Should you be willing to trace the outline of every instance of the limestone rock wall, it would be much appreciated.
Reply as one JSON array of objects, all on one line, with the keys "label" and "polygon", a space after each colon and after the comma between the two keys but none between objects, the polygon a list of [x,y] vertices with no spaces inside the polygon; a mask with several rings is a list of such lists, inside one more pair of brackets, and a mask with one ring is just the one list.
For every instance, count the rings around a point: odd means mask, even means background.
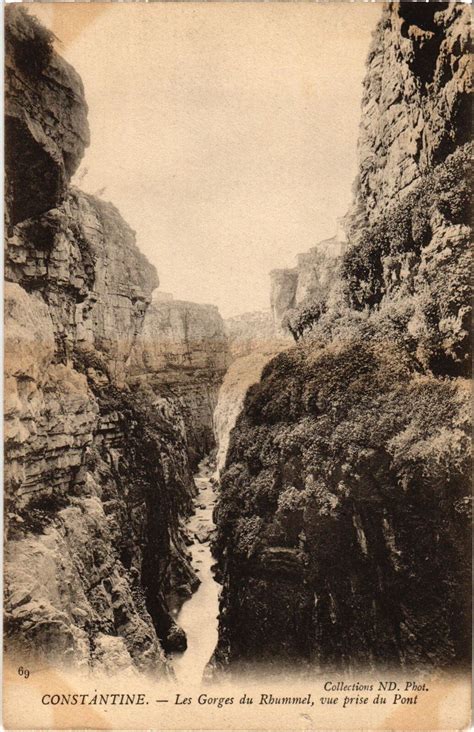
[{"label": "limestone rock wall", "polygon": [[414,354],[422,367],[439,374],[466,375],[470,368],[470,319],[471,309],[468,280],[470,235],[470,121],[472,78],[469,50],[470,15],[467,6],[454,2],[429,4],[393,3],[386,7],[374,35],[365,84],[359,145],[359,174],[356,182],[354,204],[346,218],[350,244],[341,264],[348,303],[352,309],[384,312],[402,323]]},{"label": "limestone rock wall", "polygon": [[[154,475],[139,477],[144,464],[133,451],[133,434],[140,428],[130,419],[130,412],[142,413],[138,398],[114,388],[103,373],[101,388],[94,392],[85,370],[56,360],[54,325],[47,305],[37,293],[29,294],[16,283],[5,284],[5,512],[7,523],[5,554],[5,628],[7,657],[40,659],[79,667],[96,666],[108,671],[133,666],[145,671],[165,671],[166,664],[158,634],[165,645],[172,622],[168,615],[165,595],[168,586],[173,542],[181,554],[181,566],[188,566],[178,529],[179,517],[186,509],[194,488],[187,461],[184,424],[181,428],[181,452],[168,447],[162,428],[153,430],[149,447],[157,453]],[[148,504],[155,505],[151,493],[152,486],[162,525],[151,523]],[[147,562],[152,564],[157,581],[145,583]],[[176,415],[170,414],[167,428],[176,441]],[[167,493],[174,492],[177,506],[170,508]],[[160,467],[165,458],[169,464],[166,476]],[[175,525],[176,542],[172,541],[170,526]],[[150,416],[148,430],[155,426]]]},{"label": "limestone rock wall", "polygon": [[67,361],[75,349],[96,349],[107,357],[111,375],[123,380],[125,376],[125,365],[135,337],[141,328],[146,308],[151,301],[152,292],[159,282],[155,269],[140,252],[135,242],[135,235],[113,205],[71,188],[59,205],[38,216],[24,220],[11,228],[7,241],[5,264],[6,278],[18,283],[29,292],[39,292],[48,304],[54,326],[58,354]]},{"label": "limestone rock wall", "polygon": [[[158,279],[154,268],[139,251],[132,231],[114,206],[71,187],[69,181],[88,143],[87,108],[79,76],[55,53],[52,37],[22,7],[6,9],[7,206],[5,320],[5,475],[6,515],[5,628],[7,657],[92,667],[111,672],[130,667],[155,674],[168,673],[165,651],[185,645],[184,634],[173,624],[169,602],[180,603],[199,583],[189,563],[184,524],[196,491],[192,475],[189,423],[200,417],[191,412],[196,402],[169,387],[176,374],[161,383],[133,382],[131,362]],[[213,340],[219,337],[219,316],[197,308],[192,326],[199,335],[189,341],[178,316],[174,352],[185,371],[183,382],[192,378],[200,399],[203,389],[199,379],[212,362],[219,374],[224,365]],[[149,343],[145,351],[158,362],[146,372],[151,376],[169,369],[167,331],[146,324],[147,338],[165,338],[165,349]],[[213,335],[207,340],[202,335],[209,326]]]},{"label": "limestone rock wall", "polygon": [[270,301],[274,324],[277,331],[281,333],[283,331],[282,324],[283,318],[287,311],[293,309],[295,305],[296,294],[298,279],[298,272],[295,267],[294,269],[275,269],[270,273],[271,283]]},{"label": "limestone rock wall", "polygon": [[8,90],[5,102],[6,171],[7,175],[6,196],[7,221],[15,223],[45,212],[57,205],[66,194],[70,177],[77,168],[89,141],[87,110],[82,82],[75,70],[53,50],[53,37],[33,18],[15,8],[6,18],[5,53],[5,85]]},{"label": "limestone rock wall", "polygon": [[245,313],[225,319],[225,327],[229,343],[229,355],[231,360],[267,349],[272,349],[277,341],[282,341],[282,337],[278,335],[275,329],[271,310],[267,311],[257,311]]},{"label": "limestone rock wall", "polygon": [[228,368],[218,394],[218,400],[213,416],[214,430],[217,446],[217,455],[216,466],[218,474],[222,472],[225,466],[232,430],[242,409],[248,389],[254,384],[258,382],[265,364],[280,351],[276,344],[271,348],[261,349],[236,358]]},{"label": "limestone rock wall", "polygon": [[386,206],[409,192],[423,175],[470,139],[470,102],[471,80],[469,53],[469,10],[461,3],[450,2],[429,3],[424,7],[408,2],[388,3],[375,33],[368,59],[368,72],[365,78],[358,149],[359,157],[358,188],[354,207],[361,205],[369,220],[379,217]]},{"label": "limestone rock wall", "polygon": [[154,301],[147,309],[141,330],[135,341],[127,366],[131,383],[136,384],[146,383],[158,392],[164,389],[180,402],[185,422],[190,459],[193,467],[214,447],[213,416],[217,401],[217,394],[228,364],[228,343],[223,321],[216,307],[171,299],[167,301]]},{"label": "limestone rock wall", "polygon": [[281,350],[289,345],[290,339],[283,334],[278,333],[273,321],[272,313],[255,311],[227,318],[225,324],[229,345],[229,357],[230,363],[218,393],[217,403],[213,417],[214,432],[217,446],[217,456],[216,465],[218,474],[224,469],[231,433],[243,405],[248,388],[259,380],[264,365]]}]

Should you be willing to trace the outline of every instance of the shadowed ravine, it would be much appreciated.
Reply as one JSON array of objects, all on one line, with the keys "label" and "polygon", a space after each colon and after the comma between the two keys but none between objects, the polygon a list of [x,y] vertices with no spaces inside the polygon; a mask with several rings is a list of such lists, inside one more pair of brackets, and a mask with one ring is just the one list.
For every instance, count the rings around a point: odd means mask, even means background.
[{"label": "shadowed ravine", "polygon": [[212,556],[210,546],[210,535],[215,527],[212,515],[216,496],[211,482],[213,470],[207,459],[202,461],[195,479],[199,492],[194,501],[196,510],[186,526],[194,540],[190,548],[193,566],[197,571],[201,583],[195,593],[183,605],[176,617],[176,622],[187,633],[187,650],[173,656],[173,666],[177,682],[200,683],[206,666],[212,655],[218,641],[218,602],[220,586],[216,581],[211,568],[215,561]]}]

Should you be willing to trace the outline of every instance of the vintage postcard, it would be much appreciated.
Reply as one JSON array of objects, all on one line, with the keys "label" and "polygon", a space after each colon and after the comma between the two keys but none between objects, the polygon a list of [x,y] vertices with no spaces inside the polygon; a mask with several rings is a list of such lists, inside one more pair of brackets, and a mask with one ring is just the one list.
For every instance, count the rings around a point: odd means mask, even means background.
[{"label": "vintage postcard", "polygon": [[471,427],[470,416],[471,358],[470,203],[471,115],[470,4],[461,2],[157,2],[9,2],[5,8],[4,511],[4,604],[3,725],[10,730],[464,730],[471,725]]}]

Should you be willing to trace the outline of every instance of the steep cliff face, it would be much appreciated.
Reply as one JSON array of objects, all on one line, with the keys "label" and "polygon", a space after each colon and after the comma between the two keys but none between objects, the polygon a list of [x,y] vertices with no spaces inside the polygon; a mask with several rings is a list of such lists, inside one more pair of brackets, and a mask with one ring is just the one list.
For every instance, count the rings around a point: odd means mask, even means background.
[{"label": "steep cliff face", "polygon": [[414,373],[412,363],[404,351],[389,343],[366,344],[363,339],[318,350],[306,345],[282,354],[266,365],[260,383],[251,388],[231,438],[218,513],[219,547],[225,580],[222,601],[220,648],[222,656],[233,661],[266,661],[278,656],[310,664],[364,666],[379,662],[389,665],[420,663],[448,664],[468,656],[469,522],[466,499],[469,489],[468,384],[448,383]]},{"label": "steep cliff face", "polygon": [[[169,603],[178,604],[199,582],[191,568],[183,524],[195,492],[190,455],[189,413],[194,407],[194,397],[172,391],[175,367],[161,389],[151,378],[132,382],[132,355],[147,353],[147,374],[163,373],[168,364],[152,339],[166,337],[167,330],[154,329],[156,309],[144,323],[158,277],[136,246],[134,233],[113,206],[68,185],[88,141],[87,110],[79,77],[54,51],[51,36],[18,6],[6,10],[7,204],[5,343],[5,483],[7,530],[5,588],[5,625],[7,654],[115,671],[124,668],[166,673],[165,650],[184,646],[185,638],[170,616]],[[199,375],[215,359],[217,372],[223,367],[214,345],[221,327],[218,314],[195,308],[192,334],[201,329],[199,339],[190,342],[178,316],[171,325],[177,328],[173,349],[178,359],[190,360],[196,390]],[[212,325],[212,338],[205,340],[203,333]]]},{"label": "steep cliff face", "polygon": [[97,350],[107,357],[110,375],[123,381],[125,377],[125,366],[136,335],[141,329],[146,308],[151,301],[151,292],[159,284],[155,269],[138,250],[133,232],[113,205],[71,188],[62,203],[39,216],[27,219],[13,227],[7,241],[5,272],[8,279],[18,283],[29,292],[39,292],[48,304],[54,326],[58,358],[70,359],[74,349]]},{"label": "steep cliff face", "polygon": [[223,321],[216,307],[175,300],[164,301],[158,300],[147,308],[140,333],[137,337],[128,364],[131,384],[146,383],[160,394],[165,389],[178,400],[181,405],[186,427],[188,450],[193,468],[214,446],[213,415],[217,400],[217,394],[228,364],[228,345]]},{"label": "steep cliff face", "polygon": [[49,210],[59,203],[66,194],[70,177],[75,171],[89,142],[89,130],[87,122],[87,111],[82,82],[72,67],[53,51],[53,37],[33,18],[17,12],[9,12],[7,20],[7,30],[5,38],[5,87],[9,90],[5,100],[6,174],[6,206],[7,220],[13,224]]},{"label": "steep cliff face", "polygon": [[[167,555],[163,533],[146,518],[147,502],[152,503],[152,482],[140,485],[141,476],[130,479],[124,457],[126,427],[133,433],[136,429],[123,412],[124,395],[117,394],[118,410],[104,410],[89,388],[86,376],[66,364],[54,362],[55,350],[54,328],[47,306],[38,295],[28,295],[18,284],[6,284],[5,355],[5,513],[7,521],[7,542],[5,548],[5,625],[7,657],[87,667],[91,665],[109,672],[134,666],[144,671],[165,670],[165,659],[154,627],[167,616],[165,602],[152,620],[153,601],[163,589],[144,585],[145,559],[165,562]],[[164,518],[170,517],[166,505],[166,485],[162,479],[154,488]],[[151,538],[161,534],[163,546],[158,553],[152,545]],[[127,460],[144,471],[140,461],[128,454],[131,446],[128,440]],[[156,432],[156,447],[163,436]]]},{"label": "steep cliff face", "polygon": [[243,407],[245,396],[250,386],[258,382],[265,364],[278,353],[278,346],[274,344],[273,348],[262,349],[235,359],[230,366],[226,373],[218,394],[218,401],[213,415],[214,429],[217,445],[217,454],[216,467],[219,474],[225,466],[230,439],[231,432]]},{"label": "steep cliff face", "polygon": [[[463,377],[469,356],[467,279],[468,203],[466,131],[468,9],[457,3],[395,3],[385,6],[368,59],[360,143],[360,168],[353,207],[347,218],[349,241],[337,264],[329,291],[317,287],[308,298],[309,317],[304,321],[297,346],[277,356],[264,368],[260,382],[250,388],[230,440],[217,515],[217,543],[224,586],[221,599],[219,657],[222,662],[247,664],[279,658],[313,667],[452,666],[469,660],[470,609],[469,448],[468,383]],[[295,303],[299,273],[282,300]]]},{"label": "steep cliff face", "polygon": [[217,455],[216,466],[219,474],[224,468],[232,429],[242,408],[247,389],[259,380],[263,368],[267,362],[288,344],[289,337],[279,333],[275,327],[271,312],[254,311],[225,319],[225,327],[228,339],[229,359],[230,363],[218,393],[218,398],[213,417],[214,430],[217,447]]},{"label": "steep cliff face", "polygon": [[368,60],[368,71],[364,83],[359,144],[359,168],[355,203],[370,221],[379,218],[386,207],[412,190],[421,177],[470,139],[471,81],[469,51],[469,21],[467,9],[460,3],[429,3],[423,6],[408,2],[394,3],[385,12],[375,32]]},{"label": "steep cliff face", "polygon": [[470,357],[469,323],[470,319],[469,285],[470,197],[469,185],[471,84],[469,45],[469,18],[467,8],[459,3],[430,3],[423,7],[409,3],[393,4],[385,11],[374,36],[373,47],[369,55],[363,103],[359,153],[360,160],[354,205],[348,216],[349,233],[352,244],[345,256],[342,267],[348,302],[353,309],[392,309],[391,317],[400,322],[422,367],[440,374],[460,375],[469,373]]},{"label": "steep cliff face", "polygon": [[287,311],[294,308],[298,277],[298,272],[296,268],[290,269],[278,269],[272,270],[270,274],[271,280],[271,289],[270,298],[272,314],[275,328],[280,333],[283,331],[282,324],[283,317]]}]

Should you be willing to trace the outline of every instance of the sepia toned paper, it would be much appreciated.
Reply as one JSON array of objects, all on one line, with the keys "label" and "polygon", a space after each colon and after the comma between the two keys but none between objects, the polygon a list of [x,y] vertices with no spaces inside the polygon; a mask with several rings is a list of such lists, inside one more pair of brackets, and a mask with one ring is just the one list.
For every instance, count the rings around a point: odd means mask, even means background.
[{"label": "sepia toned paper", "polygon": [[5,387],[3,723],[6,729],[306,730],[463,730],[471,725],[470,420],[470,8],[465,3],[229,2],[31,2],[5,7]]}]

